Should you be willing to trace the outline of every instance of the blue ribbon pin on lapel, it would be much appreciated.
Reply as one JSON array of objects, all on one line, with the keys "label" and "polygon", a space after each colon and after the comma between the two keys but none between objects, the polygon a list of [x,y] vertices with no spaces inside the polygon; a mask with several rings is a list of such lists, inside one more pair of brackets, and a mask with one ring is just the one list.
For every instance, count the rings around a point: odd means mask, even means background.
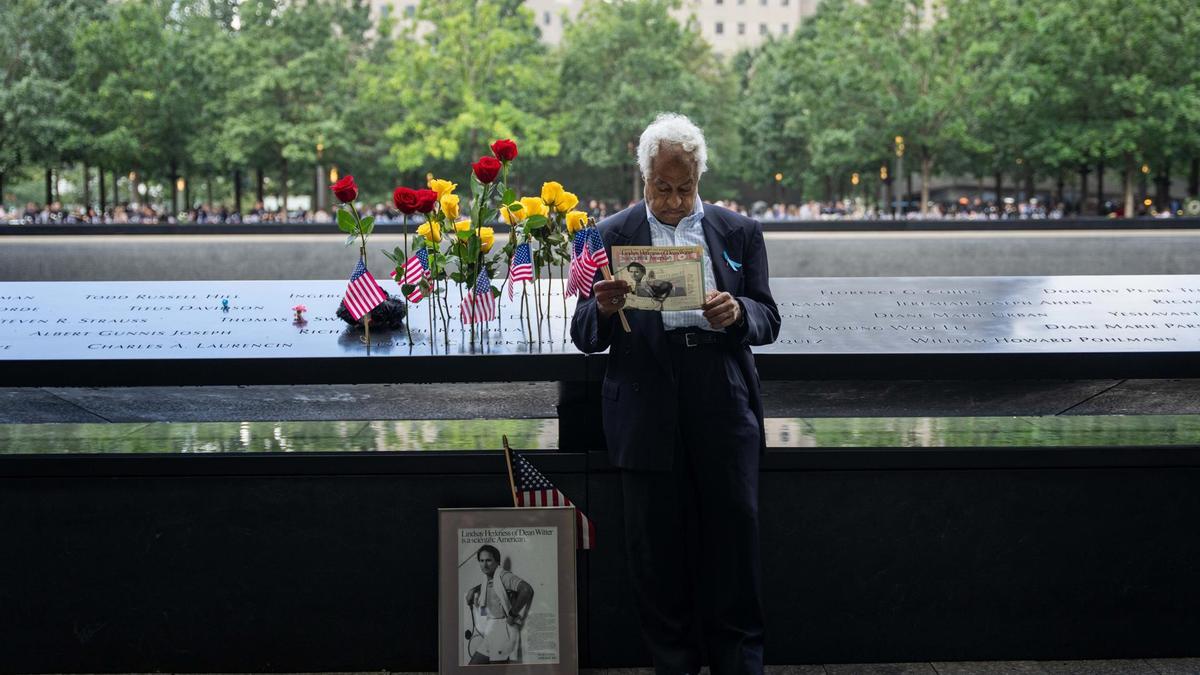
[{"label": "blue ribbon pin on lapel", "polygon": [[732,270],[736,272],[740,270],[742,263],[732,260],[729,255],[727,251],[723,251],[723,256],[725,260]]}]

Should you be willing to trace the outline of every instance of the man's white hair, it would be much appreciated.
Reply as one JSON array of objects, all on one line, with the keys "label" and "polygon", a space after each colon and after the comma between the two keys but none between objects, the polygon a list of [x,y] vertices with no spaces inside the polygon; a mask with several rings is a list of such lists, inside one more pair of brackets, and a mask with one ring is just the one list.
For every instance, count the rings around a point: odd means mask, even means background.
[{"label": "man's white hair", "polygon": [[639,166],[644,180],[649,180],[651,163],[663,145],[676,146],[692,157],[696,164],[698,178],[707,170],[707,147],[703,132],[686,116],[674,113],[662,113],[641,133],[637,154]]}]

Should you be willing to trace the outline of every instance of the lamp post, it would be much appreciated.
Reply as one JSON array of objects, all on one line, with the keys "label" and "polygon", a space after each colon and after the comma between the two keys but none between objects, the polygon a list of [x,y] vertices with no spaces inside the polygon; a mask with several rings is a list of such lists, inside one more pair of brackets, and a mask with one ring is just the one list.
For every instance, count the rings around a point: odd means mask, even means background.
[{"label": "lamp post", "polygon": [[779,172],[774,174],[774,178],[776,182],[776,202],[780,204],[782,203],[782,186],[783,174]]},{"label": "lamp post", "polygon": [[[903,176],[903,159],[905,147],[903,136],[897,135],[894,139],[896,159],[896,167],[895,176]],[[895,219],[899,219],[903,211],[900,202],[903,202],[903,194],[901,199],[897,200],[894,206],[895,207],[894,214]]]}]

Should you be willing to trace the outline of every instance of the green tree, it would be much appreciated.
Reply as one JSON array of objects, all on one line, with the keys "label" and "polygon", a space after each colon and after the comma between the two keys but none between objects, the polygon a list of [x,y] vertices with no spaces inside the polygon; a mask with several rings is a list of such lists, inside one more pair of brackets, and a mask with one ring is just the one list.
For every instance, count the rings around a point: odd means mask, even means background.
[{"label": "green tree", "polygon": [[0,4],[0,199],[2,201],[6,177],[22,165],[39,164],[46,167],[46,202],[53,201],[51,171],[72,153],[67,139],[77,138],[75,117],[71,113],[81,102],[69,83],[73,67],[71,44],[75,30],[97,12],[101,3],[96,0],[77,0],[51,3],[38,0],[10,0]]},{"label": "green tree", "polygon": [[350,94],[349,84],[356,44],[363,37],[351,31],[363,29],[358,13],[347,13],[342,5],[319,2],[283,2],[275,0],[250,0],[239,7],[240,28],[233,37],[231,48],[215,56],[218,69],[227,74],[231,83],[226,97],[218,102],[220,118],[217,145],[229,167],[253,166],[258,170],[260,195],[263,169],[278,168],[281,203],[286,210],[290,184],[297,173],[307,178],[318,164],[318,147],[349,150],[350,140],[343,117]]},{"label": "green tree", "polygon": [[426,171],[460,181],[468,170],[468,164],[487,152],[488,143],[500,137],[518,140],[522,159],[555,156],[559,151],[559,138],[549,116],[556,98],[558,81],[552,76],[546,49],[539,41],[531,12],[517,2],[490,0],[423,0],[412,18],[398,21],[399,34],[386,67],[379,69],[367,87],[372,103],[390,114],[394,121],[387,129],[392,167],[414,182],[423,183]]},{"label": "green tree", "polygon": [[737,85],[693,24],[682,25],[668,13],[680,3],[663,0],[634,0],[618,3],[588,0],[575,21],[566,27],[561,49],[560,78],[564,92],[561,108],[562,139],[570,157],[594,169],[629,172],[634,200],[641,199],[640,174],[636,166],[636,147],[641,130],[659,113],[671,111],[687,115],[703,128],[709,141],[709,164],[717,170],[727,165],[730,178],[736,172],[736,130],[727,111],[734,107]]}]

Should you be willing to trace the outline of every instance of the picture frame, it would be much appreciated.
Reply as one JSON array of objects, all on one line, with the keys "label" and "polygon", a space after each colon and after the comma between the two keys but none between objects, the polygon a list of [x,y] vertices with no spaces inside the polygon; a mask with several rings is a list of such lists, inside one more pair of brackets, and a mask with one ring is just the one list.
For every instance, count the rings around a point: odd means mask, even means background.
[{"label": "picture frame", "polygon": [[578,616],[576,582],[576,511],[570,507],[513,507],[505,508],[439,508],[439,673],[491,673],[547,675],[578,672]]}]

